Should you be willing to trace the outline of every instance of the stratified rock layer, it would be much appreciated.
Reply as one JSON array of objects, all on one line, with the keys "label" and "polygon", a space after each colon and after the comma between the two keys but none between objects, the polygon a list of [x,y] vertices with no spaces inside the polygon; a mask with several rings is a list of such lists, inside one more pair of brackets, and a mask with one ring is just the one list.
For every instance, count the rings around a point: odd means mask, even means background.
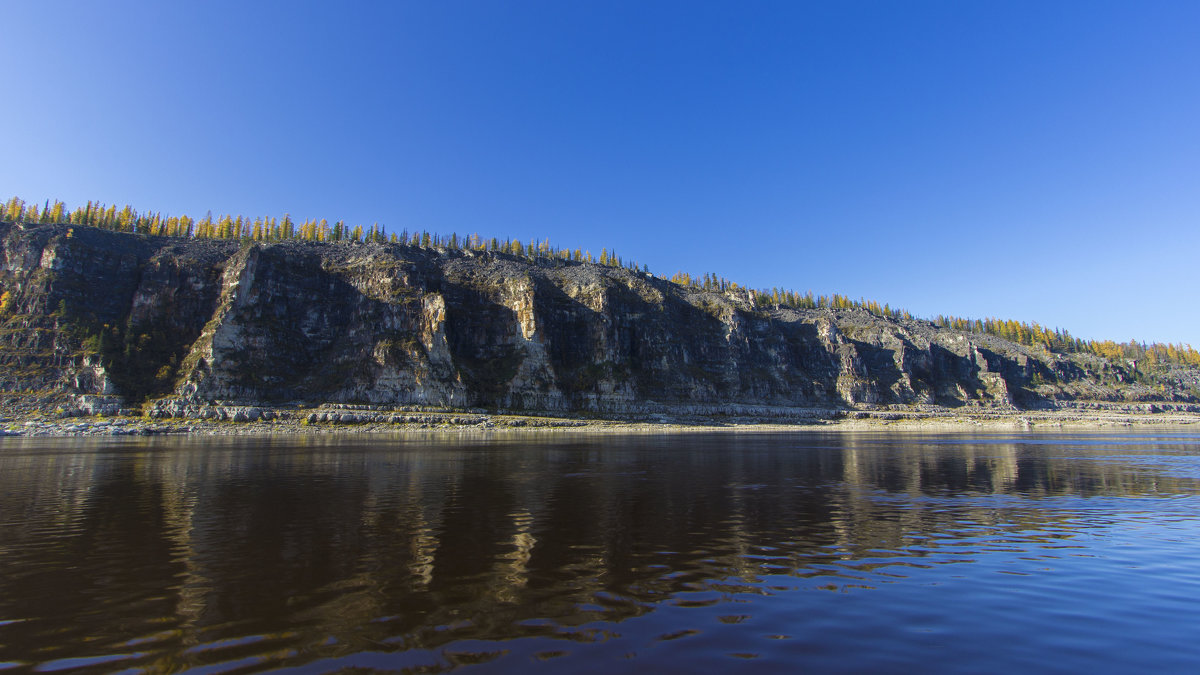
[{"label": "stratified rock layer", "polygon": [[3,254],[0,348],[0,390],[92,409],[146,403],[177,412],[219,401],[251,405],[338,403],[627,414],[666,411],[708,415],[768,408],[836,408],[892,406],[984,406],[995,409],[1045,408],[1093,401],[1150,403],[1174,409],[1196,408],[1197,372],[1178,368],[1143,372],[1132,362],[1113,363],[1090,355],[1058,355],[988,336],[943,329],[926,321],[885,319],[860,310],[800,310],[755,306],[745,292],[707,292],[625,269],[556,260],[531,261],[502,254],[384,244],[244,243],[137,236],[81,227],[0,223]]}]

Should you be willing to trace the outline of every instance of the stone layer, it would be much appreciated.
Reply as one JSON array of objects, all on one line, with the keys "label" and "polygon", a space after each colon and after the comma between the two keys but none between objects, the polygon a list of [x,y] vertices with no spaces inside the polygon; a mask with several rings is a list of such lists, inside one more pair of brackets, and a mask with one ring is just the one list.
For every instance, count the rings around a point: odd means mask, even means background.
[{"label": "stone layer", "polygon": [[193,416],[216,405],[271,406],[338,404],[616,414],[757,415],[770,418],[815,408],[977,408],[1015,410],[1087,406],[1093,402],[1167,411],[1198,411],[1196,371],[1169,367],[1147,373],[1132,362],[1110,362],[1088,354],[1060,355],[989,336],[944,329],[926,321],[884,318],[859,310],[802,310],[757,306],[745,291],[717,292],[684,287],[644,273],[593,264],[391,244],[278,242],[245,244],[121,234],[85,227],[0,223],[4,301],[0,314],[0,390],[91,413],[141,406],[165,416]]}]

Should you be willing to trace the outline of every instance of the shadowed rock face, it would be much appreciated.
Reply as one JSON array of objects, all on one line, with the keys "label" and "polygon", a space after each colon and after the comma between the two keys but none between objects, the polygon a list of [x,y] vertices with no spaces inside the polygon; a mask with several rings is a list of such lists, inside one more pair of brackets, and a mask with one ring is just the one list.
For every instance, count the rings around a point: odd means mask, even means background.
[{"label": "shadowed rock face", "polygon": [[997,338],[942,329],[922,320],[896,321],[853,310],[795,310],[753,306],[744,293],[703,292],[629,270],[563,261],[528,261],[503,254],[430,250],[400,245],[285,242],[253,245],[125,235],[83,227],[0,225],[4,301],[0,339],[0,390],[61,397],[110,396],[130,404],[165,397],[172,406],[220,400],[248,403],[332,402],[626,413],[670,409],[709,414],[746,406],[831,407],[890,405],[984,405],[1003,408],[1044,407],[1072,399],[1193,402],[1194,372],[1139,384],[1132,366],[1080,355],[1053,355]]}]

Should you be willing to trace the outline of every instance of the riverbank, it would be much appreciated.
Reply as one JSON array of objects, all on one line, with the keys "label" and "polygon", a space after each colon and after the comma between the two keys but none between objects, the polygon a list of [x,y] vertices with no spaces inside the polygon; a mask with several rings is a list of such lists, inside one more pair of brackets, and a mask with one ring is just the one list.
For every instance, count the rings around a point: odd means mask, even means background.
[{"label": "riverbank", "polygon": [[861,430],[958,430],[1120,427],[1163,425],[1200,428],[1200,413],[1141,413],[1121,411],[1014,411],[979,409],[967,412],[949,411],[903,411],[821,410],[790,420],[742,418],[634,419],[568,418],[532,415],[459,413],[455,412],[381,415],[329,414],[318,415],[268,414],[234,416],[227,419],[154,419],[137,416],[100,416],[55,418],[43,415],[0,416],[0,436],[64,437],[188,435],[195,436],[435,433],[439,434],[531,432],[674,433],[725,431]]}]

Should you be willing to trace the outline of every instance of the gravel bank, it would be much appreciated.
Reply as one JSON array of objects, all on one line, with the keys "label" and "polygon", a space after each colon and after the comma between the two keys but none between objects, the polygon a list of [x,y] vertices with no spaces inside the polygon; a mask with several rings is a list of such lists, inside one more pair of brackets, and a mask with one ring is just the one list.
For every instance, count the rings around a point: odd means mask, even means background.
[{"label": "gravel bank", "polygon": [[760,431],[831,430],[941,430],[1018,429],[1080,427],[1123,427],[1149,425],[1200,425],[1200,415],[1175,413],[1139,413],[1062,411],[1022,412],[993,411],[949,412],[841,411],[831,410],[790,421],[737,418],[717,419],[709,418],[636,420],[559,418],[528,415],[447,413],[414,415],[401,414],[346,417],[325,415],[314,420],[312,415],[279,413],[251,420],[161,419],[129,416],[56,418],[42,415],[0,416],[0,436],[40,437],[45,436],[68,437],[184,435],[202,436],[395,433],[538,432],[574,431],[671,433],[724,430]]}]

